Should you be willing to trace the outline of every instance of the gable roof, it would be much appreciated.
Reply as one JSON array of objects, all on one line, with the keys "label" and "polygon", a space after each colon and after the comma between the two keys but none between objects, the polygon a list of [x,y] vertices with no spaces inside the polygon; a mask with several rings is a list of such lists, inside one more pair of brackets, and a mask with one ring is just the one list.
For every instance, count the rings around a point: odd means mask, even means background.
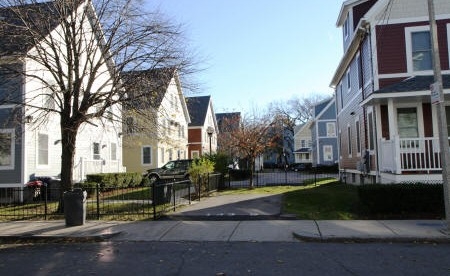
[{"label": "gable roof", "polygon": [[201,96],[199,97],[187,97],[186,99],[186,103],[189,114],[191,119],[191,124],[190,122],[189,126],[204,126],[208,109],[210,105],[211,96]]},{"label": "gable roof", "polygon": [[161,104],[171,80],[175,75],[177,70],[173,67],[167,67],[165,68],[160,68],[138,71],[130,71],[122,73],[122,77],[128,97],[133,99],[133,107],[144,107],[149,106],[157,109]]},{"label": "gable roof", "polygon": [[[55,1],[49,2],[37,3],[0,8],[0,41],[2,42],[0,45],[0,53],[3,55],[8,55],[21,53],[25,53],[33,47],[36,43],[35,39],[39,37],[43,38],[47,35],[61,23],[58,17],[59,12]],[[79,0],[79,4],[83,3]]]}]

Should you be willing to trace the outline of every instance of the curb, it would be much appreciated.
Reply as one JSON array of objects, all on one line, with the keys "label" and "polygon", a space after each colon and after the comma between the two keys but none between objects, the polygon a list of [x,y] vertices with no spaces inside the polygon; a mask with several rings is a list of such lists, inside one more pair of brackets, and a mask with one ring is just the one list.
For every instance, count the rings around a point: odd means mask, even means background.
[{"label": "curb", "polygon": [[298,240],[304,242],[309,242],[332,243],[425,243],[446,244],[450,244],[450,237],[434,238],[429,238],[407,237],[359,237],[327,237],[325,238],[321,236],[320,237],[308,236],[303,235],[293,232],[293,237]]},{"label": "curb", "polygon": [[24,235],[20,236],[21,235],[15,236],[14,235],[8,236],[0,236],[0,243],[3,244],[26,243],[81,243],[98,242],[102,242],[107,241],[112,238],[123,233],[121,232],[115,232],[117,233],[102,234],[98,235],[86,236],[55,236],[33,235],[28,236]]}]

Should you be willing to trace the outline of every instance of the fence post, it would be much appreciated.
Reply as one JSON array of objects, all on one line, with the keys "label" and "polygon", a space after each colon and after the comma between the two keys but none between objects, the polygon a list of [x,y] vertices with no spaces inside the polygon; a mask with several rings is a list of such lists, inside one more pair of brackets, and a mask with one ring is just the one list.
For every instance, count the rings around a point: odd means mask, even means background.
[{"label": "fence post", "polygon": [[189,204],[191,204],[191,182],[192,181],[188,180],[188,196]]},{"label": "fence post", "polygon": [[198,184],[198,199],[200,202],[201,196],[201,176],[199,175],[197,179],[198,181],[197,180]]},{"label": "fence post", "polygon": [[172,186],[173,203],[173,211],[176,211],[176,202],[175,187],[175,179],[173,179]]},{"label": "fence post", "polygon": [[207,176],[207,192],[208,196],[211,190],[210,183],[210,173],[208,173]]},{"label": "fence post", "polygon": [[47,220],[48,206],[48,199],[47,195],[49,191],[48,188],[49,188],[47,183],[43,184],[45,185],[45,198],[44,196],[45,200],[45,210],[44,219]]},{"label": "fence post", "polygon": [[153,219],[156,220],[156,208],[155,201],[156,197],[155,193],[156,185],[156,181],[154,181],[151,186],[152,199],[153,213]]},{"label": "fence post", "polygon": [[100,220],[100,183],[97,183],[96,188],[96,202],[97,220]]}]

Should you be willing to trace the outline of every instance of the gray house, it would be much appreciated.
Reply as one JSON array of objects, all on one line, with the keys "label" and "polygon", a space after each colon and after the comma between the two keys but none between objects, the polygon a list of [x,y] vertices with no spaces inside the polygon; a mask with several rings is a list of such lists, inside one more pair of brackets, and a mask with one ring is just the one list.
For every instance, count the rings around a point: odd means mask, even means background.
[{"label": "gray house", "polygon": [[338,151],[338,144],[336,122],[336,106],[334,97],[315,104],[313,114],[314,116],[311,124],[312,148],[312,166],[328,166],[336,164],[338,161],[339,156]]}]

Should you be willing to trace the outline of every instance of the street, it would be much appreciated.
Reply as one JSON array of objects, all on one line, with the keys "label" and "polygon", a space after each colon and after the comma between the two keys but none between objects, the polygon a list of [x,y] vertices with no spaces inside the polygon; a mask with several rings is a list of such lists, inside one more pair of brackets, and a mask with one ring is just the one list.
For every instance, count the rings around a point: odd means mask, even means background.
[{"label": "street", "polygon": [[0,275],[184,275],[356,275],[450,275],[450,244],[353,243],[254,242],[103,242],[95,243],[15,244],[6,244],[0,246]]}]

